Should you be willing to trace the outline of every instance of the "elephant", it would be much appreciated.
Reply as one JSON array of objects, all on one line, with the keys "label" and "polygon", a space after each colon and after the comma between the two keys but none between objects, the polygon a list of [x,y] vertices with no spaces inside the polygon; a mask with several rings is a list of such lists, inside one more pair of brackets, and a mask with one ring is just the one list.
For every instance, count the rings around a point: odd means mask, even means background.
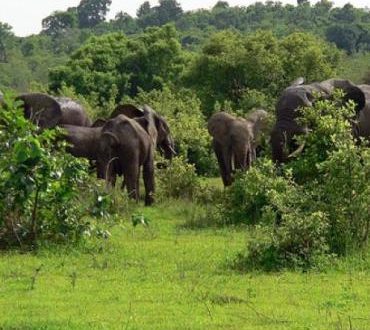
[{"label": "elephant", "polygon": [[102,127],[87,127],[71,125],[63,125],[61,126],[65,131],[65,139],[69,144],[67,151],[76,157],[83,157],[88,159],[91,161],[96,161],[98,157],[99,151],[98,147],[101,134]]},{"label": "elephant", "polygon": [[361,89],[365,96],[366,102],[365,101],[365,106],[361,109],[358,120],[358,133],[359,137],[363,137],[367,139],[368,140],[370,140],[370,85],[368,85],[362,84],[364,85],[359,85],[357,86]]},{"label": "elephant", "polygon": [[276,122],[271,132],[270,138],[270,142],[272,149],[272,157],[275,162],[279,164],[287,161],[292,156],[303,150],[303,145],[298,147],[294,140],[294,136],[305,134],[309,131],[309,127],[304,127],[297,122],[297,118],[299,118],[299,109],[302,107],[311,107],[317,99],[328,99],[332,96],[335,89],[342,89],[344,93],[343,103],[351,100],[355,102],[356,118],[360,113],[361,109],[365,106],[365,96],[362,90],[350,81],[341,79],[330,79],[322,82],[315,82],[311,84],[303,85],[304,80],[299,80],[298,83],[292,85],[285,89],[278,100],[276,106]]},{"label": "elephant", "polygon": [[[108,120],[102,128],[101,135],[99,143],[101,152],[97,160],[103,165],[101,174],[108,182],[112,182],[115,178],[116,166],[122,172],[129,196],[137,201],[139,197],[139,184],[140,168],[143,167],[143,175],[145,190],[145,205],[151,205],[154,200],[155,185],[154,174],[154,154],[157,141],[158,133],[155,125],[154,114],[149,107],[144,107],[143,115],[140,119],[140,123],[136,120],[122,114],[120,114],[112,119]],[[114,160],[115,165],[111,166]]]},{"label": "elephant", "polygon": [[[107,122],[107,120],[101,119],[97,119],[92,125],[91,127],[86,127],[71,125],[60,125],[65,131],[65,140],[70,144],[67,148],[68,152],[77,157],[83,157],[89,159],[92,164],[96,162],[97,177],[103,179],[105,178],[105,165],[101,163],[99,155],[105,151],[100,149],[100,140],[102,128]],[[151,111],[154,118],[155,125],[158,133],[157,146],[160,150],[163,150],[164,155],[167,159],[171,159],[174,154],[174,147],[167,122],[163,118],[159,116],[151,109],[147,106],[144,107]],[[146,129],[147,121],[144,115],[144,111],[132,105],[121,105],[116,108],[116,112],[111,119],[115,118],[120,114],[127,114],[145,129]],[[115,159],[110,165],[111,169],[110,182],[114,186],[117,175],[123,175],[123,171],[118,163]]]},{"label": "elephant", "polygon": [[171,136],[170,129],[168,124],[166,120],[147,105],[144,105],[143,110],[131,104],[123,104],[117,106],[110,116],[111,119],[116,117],[121,114],[125,115],[125,116],[136,120],[140,125],[145,125],[146,120],[144,117],[144,110],[152,112],[153,117],[155,126],[157,130],[158,135],[157,142],[156,146],[160,153],[167,159],[171,160],[176,153],[174,149],[174,142]]},{"label": "elephant", "polygon": [[91,122],[82,106],[73,100],[64,97],[56,98],[46,94],[40,93],[30,93],[26,94],[22,94],[16,97],[16,100],[23,101],[24,114],[27,119],[29,119],[42,129],[53,128],[58,125],[62,125],[91,126]]},{"label": "elephant", "polygon": [[266,111],[262,110],[257,110],[251,114],[246,118],[237,118],[223,111],[213,114],[208,121],[208,130],[213,139],[212,143],[219,165],[221,176],[225,187],[232,184],[233,162],[234,164],[234,169],[247,170],[256,158],[256,149],[259,143],[259,137],[261,133],[265,129],[268,116]]}]

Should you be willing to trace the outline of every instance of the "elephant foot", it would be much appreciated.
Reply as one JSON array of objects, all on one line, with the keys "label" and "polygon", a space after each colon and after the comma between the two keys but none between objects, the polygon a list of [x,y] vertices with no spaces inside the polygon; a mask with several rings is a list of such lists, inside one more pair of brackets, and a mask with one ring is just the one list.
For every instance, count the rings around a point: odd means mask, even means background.
[{"label": "elephant foot", "polygon": [[154,203],[154,199],[152,195],[146,195],[145,198],[145,206],[150,206]]}]

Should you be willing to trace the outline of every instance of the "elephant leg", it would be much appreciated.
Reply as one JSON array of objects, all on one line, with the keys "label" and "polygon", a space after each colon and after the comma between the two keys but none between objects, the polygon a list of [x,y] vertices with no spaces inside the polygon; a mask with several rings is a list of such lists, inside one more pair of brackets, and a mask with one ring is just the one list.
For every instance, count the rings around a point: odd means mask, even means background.
[{"label": "elephant leg", "polygon": [[126,183],[127,190],[129,197],[138,201],[139,197],[138,187],[139,165],[138,159],[133,159],[129,162],[126,162],[123,167],[123,174],[125,185]]},{"label": "elephant leg", "polygon": [[248,163],[249,151],[247,147],[245,146],[239,148],[238,149],[233,151],[235,162],[235,168],[238,170],[245,170],[247,169],[249,165]]},{"label": "elephant leg", "polygon": [[271,134],[270,143],[271,143],[272,153],[272,157],[275,162],[279,164],[284,162],[286,159],[286,154],[284,150],[285,149],[284,147],[287,142],[286,135],[286,133],[279,129],[274,129]]},{"label": "elephant leg", "polygon": [[154,158],[152,152],[144,164],[143,171],[143,177],[145,189],[145,205],[148,206],[152,204],[153,204],[154,200],[155,184],[154,175]]},{"label": "elephant leg", "polygon": [[[213,143],[213,147],[218,161],[220,172],[223,182],[224,186],[226,186],[230,185],[230,180],[229,175],[230,177],[230,170],[228,174],[226,163],[226,162],[222,148],[222,145],[214,141]],[[231,167],[232,166],[228,167],[231,168]]]},{"label": "elephant leg", "polygon": [[224,161],[225,171],[225,186],[230,186],[232,183],[232,160],[233,156],[232,154],[232,150],[226,146],[225,145],[222,152]]}]

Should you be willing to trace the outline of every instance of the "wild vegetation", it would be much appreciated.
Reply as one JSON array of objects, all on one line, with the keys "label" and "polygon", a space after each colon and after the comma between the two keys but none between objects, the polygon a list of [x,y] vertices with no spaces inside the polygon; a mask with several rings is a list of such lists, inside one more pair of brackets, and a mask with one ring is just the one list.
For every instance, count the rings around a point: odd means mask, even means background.
[{"label": "wild vegetation", "polygon": [[[312,328],[319,329],[366,328],[370,321],[368,313],[370,302],[366,280],[370,271],[369,242],[370,228],[370,151],[367,140],[354,133],[359,121],[357,104],[348,98],[345,90],[330,90],[330,98],[312,92],[309,107],[299,107],[298,125],[308,129],[293,142],[305,148],[289,155],[285,164],[275,164],[269,141],[271,128],[276,119],[274,109],[284,89],[303,76],[307,83],[321,82],[334,77],[370,84],[370,12],[350,5],[335,9],[330,1],[322,0],[313,5],[309,1],[299,0],[296,6],[276,2],[256,3],[246,7],[231,7],[226,1],[218,1],[212,9],[184,12],[176,0],[160,0],[158,5],[141,4],[135,18],[121,12],[111,21],[105,20],[111,0],[82,0],[78,6],[52,13],[42,21],[41,34],[21,38],[14,35],[10,26],[0,23],[0,111],[0,264],[0,304],[12,313],[0,313],[0,328],[123,328],[132,329],[195,328],[272,329]],[[129,110],[144,108],[142,117],[123,121],[145,127],[153,144],[157,143],[158,117],[167,125],[175,145],[176,157],[155,153],[154,170],[156,183],[153,206],[145,207],[130,200],[129,194],[96,178],[94,167],[99,165],[99,158],[75,158],[70,154],[71,145],[65,142],[66,128],[42,126],[41,118],[27,117],[27,106],[15,97],[22,92],[42,92],[51,95],[47,100],[55,105],[61,96],[76,100],[92,120],[109,120],[118,105],[128,105]],[[248,120],[257,109],[265,109],[268,119],[262,135],[247,147],[258,149],[251,165],[232,172],[231,185],[222,188],[215,145],[207,122],[212,115],[222,110],[243,122],[247,130],[254,126]],[[116,152],[117,146],[107,139],[106,149]],[[100,176],[107,178],[115,163]],[[121,167],[115,174],[125,176]],[[156,112],[146,111],[149,104]]]}]

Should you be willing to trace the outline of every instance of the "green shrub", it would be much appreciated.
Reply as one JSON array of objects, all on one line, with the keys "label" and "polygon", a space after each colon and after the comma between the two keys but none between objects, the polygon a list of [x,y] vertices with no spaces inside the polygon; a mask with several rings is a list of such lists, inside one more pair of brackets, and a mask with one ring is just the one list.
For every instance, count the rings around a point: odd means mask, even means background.
[{"label": "green shrub", "polygon": [[195,196],[196,192],[200,187],[199,184],[199,180],[196,174],[194,165],[189,164],[185,162],[184,158],[180,157],[175,157],[170,164],[166,167],[162,169],[157,170],[158,194],[161,198],[184,198],[191,199]]},{"label": "green shrub", "polygon": [[81,198],[80,187],[84,187],[88,179],[87,171],[88,167],[88,162],[75,158],[64,151],[64,144],[58,138],[58,130],[40,130],[24,118],[22,111],[13,104],[9,95],[5,95],[5,103],[0,112],[0,239],[3,248],[13,245],[36,245],[40,240],[63,241],[75,241],[79,239],[86,233],[91,234],[93,228],[88,217],[90,206]]},{"label": "green shrub", "polygon": [[268,269],[276,269],[288,267],[296,267],[307,268],[312,267],[334,255],[341,256],[360,249],[367,245],[370,229],[370,189],[368,184],[370,180],[370,149],[363,144],[358,146],[352,136],[349,119],[355,111],[352,103],[342,107],[336,98],[334,101],[317,102],[314,107],[302,110],[303,120],[312,130],[308,135],[298,140],[305,140],[305,148],[303,153],[278,170],[274,166],[270,161],[261,159],[250,171],[237,175],[234,185],[227,191],[223,204],[223,215],[227,223],[242,223],[259,226],[264,234],[249,245],[247,253],[240,256],[238,262],[244,266]]}]

